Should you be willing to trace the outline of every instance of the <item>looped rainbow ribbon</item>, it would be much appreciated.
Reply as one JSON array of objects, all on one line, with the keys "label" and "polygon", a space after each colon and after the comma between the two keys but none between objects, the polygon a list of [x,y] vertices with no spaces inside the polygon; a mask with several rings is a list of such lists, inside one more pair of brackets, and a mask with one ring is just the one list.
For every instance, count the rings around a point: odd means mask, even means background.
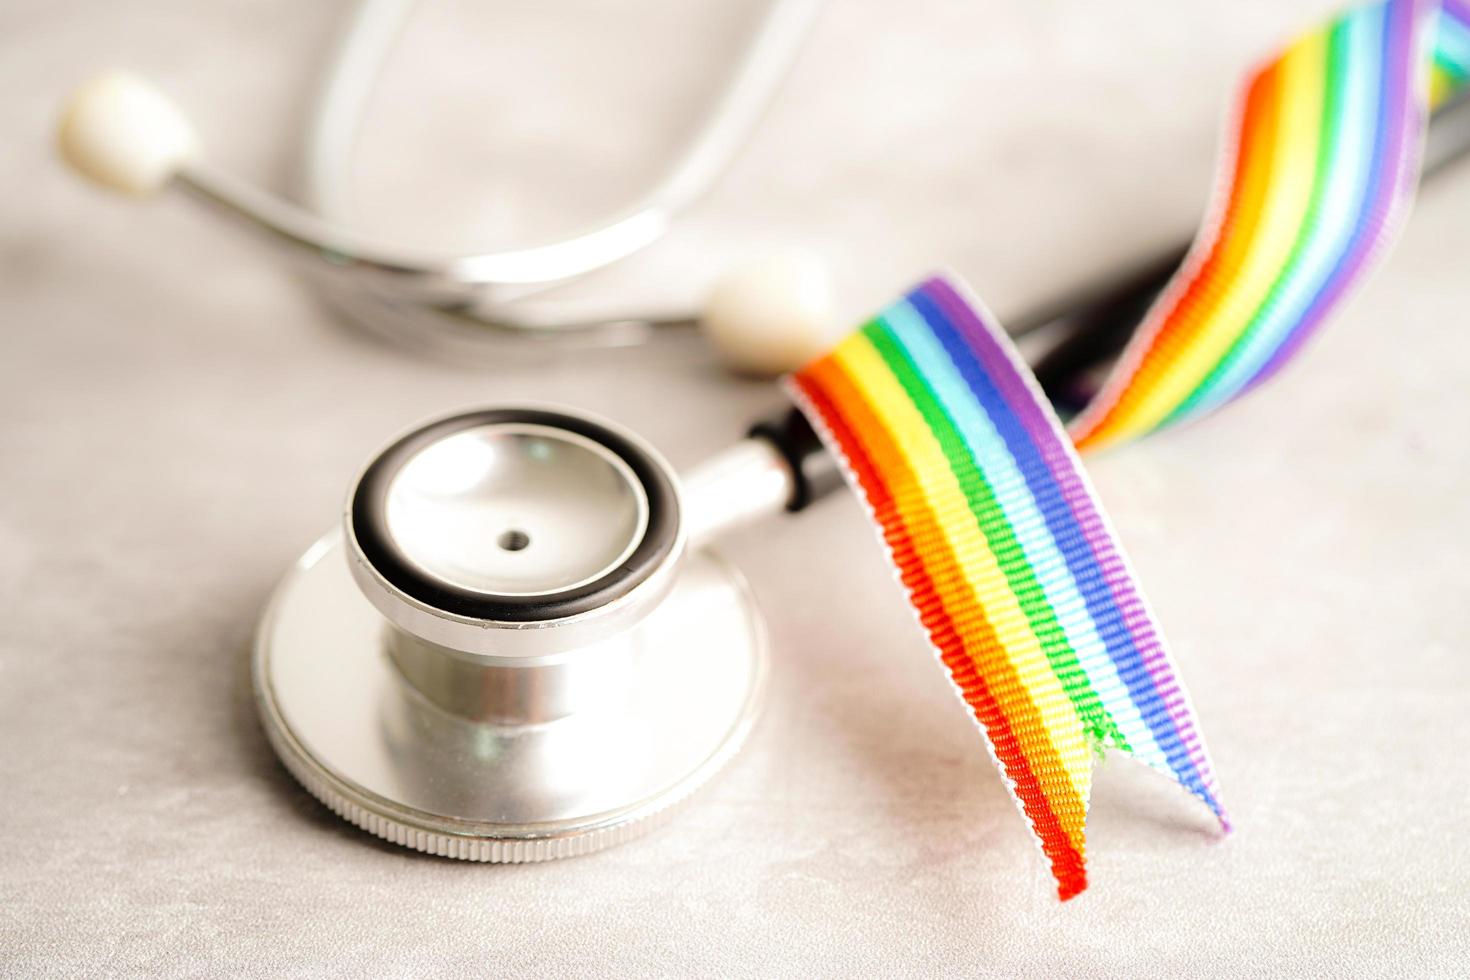
[{"label": "looped rainbow ribbon", "polygon": [[788,389],[843,464],[850,482],[866,502],[921,625],[981,729],[1067,900],[1086,888],[1085,821],[1095,754],[1106,746],[1128,753],[1176,781],[1206,804],[1227,832],[1229,823],[1189,699],[1150,611],[1077,456],[1210,413],[1272,377],[1382,257],[1412,199],[1429,105],[1470,83],[1470,4],[1465,0],[1390,0],[1353,9],[1296,41],[1247,77],[1219,169],[1220,191],[1183,267],[1150,310],[1099,393],[1066,431],[997,322],[953,282],[941,277],[923,283],[823,356],[787,379]]}]

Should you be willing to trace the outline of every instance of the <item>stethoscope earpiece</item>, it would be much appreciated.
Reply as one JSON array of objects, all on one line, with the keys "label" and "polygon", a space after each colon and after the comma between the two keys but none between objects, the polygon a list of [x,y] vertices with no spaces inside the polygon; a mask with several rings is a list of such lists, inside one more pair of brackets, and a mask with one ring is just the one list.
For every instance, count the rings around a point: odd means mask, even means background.
[{"label": "stethoscope earpiece", "polygon": [[77,172],[108,189],[139,197],[148,196],[162,189],[199,151],[198,135],[184,113],[158,89],[134,74],[113,71],[94,78],[75,90],[65,105],[58,131],[58,145],[63,158]]},{"label": "stethoscope earpiece", "polygon": [[725,364],[738,373],[773,377],[799,368],[832,348],[840,337],[829,270],[821,257],[807,250],[787,249],[753,257],[733,265],[715,281],[701,316],[702,330]]}]

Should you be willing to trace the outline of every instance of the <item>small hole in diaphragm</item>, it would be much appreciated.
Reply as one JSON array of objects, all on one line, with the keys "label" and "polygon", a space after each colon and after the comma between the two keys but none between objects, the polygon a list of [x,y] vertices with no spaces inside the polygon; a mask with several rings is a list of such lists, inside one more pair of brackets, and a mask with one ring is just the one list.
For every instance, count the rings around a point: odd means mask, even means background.
[{"label": "small hole in diaphragm", "polygon": [[502,533],[497,540],[498,547],[506,551],[515,552],[523,550],[530,545],[530,537],[522,531],[513,529]]}]

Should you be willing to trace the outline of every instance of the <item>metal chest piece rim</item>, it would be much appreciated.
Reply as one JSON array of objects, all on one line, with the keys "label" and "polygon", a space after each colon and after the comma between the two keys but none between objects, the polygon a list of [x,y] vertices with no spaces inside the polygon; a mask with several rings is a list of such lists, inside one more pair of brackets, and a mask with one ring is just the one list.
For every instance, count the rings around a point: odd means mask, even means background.
[{"label": "metal chest piece rim", "polygon": [[475,861],[528,862],[590,853],[655,828],[738,752],[757,716],[765,683],[767,639],[754,601],[737,571],[705,549],[687,554],[677,480],[661,458],[629,433],[583,415],[540,409],[501,409],[457,415],[421,426],[394,442],[366,468],[350,496],[343,528],[325,535],[285,576],[262,617],[253,654],[252,675],[259,714],[272,746],[296,780],[340,817],[381,838],[422,852]]}]

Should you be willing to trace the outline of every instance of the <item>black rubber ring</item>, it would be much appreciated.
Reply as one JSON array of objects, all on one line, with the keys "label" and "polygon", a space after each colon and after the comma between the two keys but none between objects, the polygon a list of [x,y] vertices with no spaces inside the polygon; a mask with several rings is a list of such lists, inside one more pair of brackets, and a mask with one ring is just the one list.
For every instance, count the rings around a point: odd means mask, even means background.
[{"label": "black rubber ring", "polygon": [[[389,584],[427,605],[455,615],[500,622],[529,622],[559,619],[594,610],[626,594],[647,579],[663,563],[675,545],[679,517],[676,491],[667,473],[646,452],[619,434],[584,418],[541,409],[490,409],[466,413],[440,420],[413,431],[386,449],[371,463],[356,486],[351,503],[352,533],[363,556]],[[638,478],[648,501],[648,522],[642,539],[626,560],[597,580],[558,593],[534,596],[488,595],[443,582],[418,569],[399,548],[386,528],[386,497],[395,474],[422,449],[457,432],[484,425],[507,423],[534,424],[564,430],[590,439],[617,455]]]}]

